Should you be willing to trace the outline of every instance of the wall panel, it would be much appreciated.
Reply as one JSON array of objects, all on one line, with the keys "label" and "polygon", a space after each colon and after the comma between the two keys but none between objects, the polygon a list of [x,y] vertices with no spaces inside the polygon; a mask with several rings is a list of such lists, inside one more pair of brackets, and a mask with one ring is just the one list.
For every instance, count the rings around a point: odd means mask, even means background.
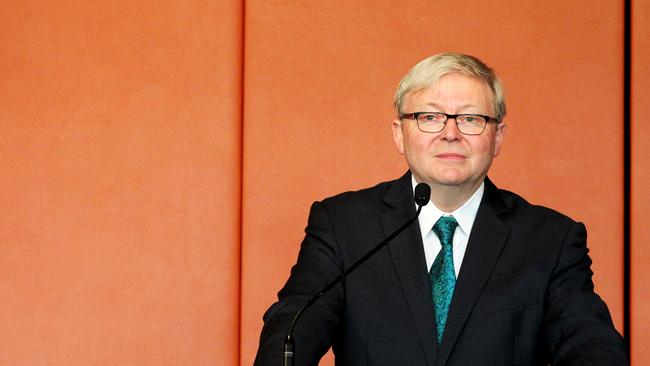
[{"label": "wall panel", "polygon": [[593,3],[585,1],[567,2],[557,0],[543,3],[511,1],[499,3],[463,0],[442,2],[420,1],[329,2],[307,3],[250,0],[246,4],[244,127],[242,282],[242,365],[250,365],[256,350],[263,312],[272,302],[294,263],[311,201],[342,191],[359,188],[400,176],[406,168],[391,142],[392,95],[401,76],[418,60],[442,51],[459,51],[477,55],[496,69],[506,84],[509,105],[508,130],[502,155],[497,159],[491,175],[498,185],[516,191],[535,203],[551,206],[587,224],[597,291],[607,300],[618,328],[622,325],[622,227],[622,138],[622,120],[623,24],[622,1]]},{"label": "wall panel", "polygon": [[[392,95],[399,78],[417,61],[436,52],[459,51],[477,55],[493,66],[505,81],[509,105],[508,130],[502,156],[497,159],[491,175],[496,184],[524,195],[533,202],[554,207],[588,224],[597,289],[609,304],[619,330],[622,324],[622,220],[622,194],[622,132],[614,126],[622,125],[622,0],[606,3],[550,1],[543,4],[508,1],[497,6],[474,0],[435,2],[415,0],[399,3],[393,1],[308,3],[247,0],[245,40],[242,45],[242,1],[176,2],[153,6],[145,2],[106,3],[65,1],[0,6],[0,174],[0,296],[4,299],[0,307],[0,364],[25,365],[140,364],[251,364],[257,344],[263,311],[272,303],[296,256],[311,201],[345,190],[360,188],[401,175],[406,168],[391,142]],[[647,277],[641,266],[650,256],[643,248],[647,176],[645,131],[637,116],[643,115],[649,46],[639,35],[647,33],[648,2],[635,2],[633,187],[632,350],[636,362],[649,358],[643,349],[648,298]],[[240,203],[243,207],[241,249],[241,323],[240,318]],[[240,159],[243,123],[244,161]],[[596,121],[586,130],[584,121]]]},{"label": "wall panel", "polygon": [[632,366],[641,366],[650,363],[650,302],[650,272],[647,267],[650,262],[650,232],[647,227],[650,220],[650,194],[647,189],[650,185],[650,163],[647,159],[650,155],[650,127],[648,127],[647,118],[650,114],[650,41],[647,36],[650,32],[650,0],[632,1],[632,89],[631,106],[632,122],[631,137],[632,141],[631,152],[632,157],[631,166],[632,171],[631,190],[631,302],[630,310],[631,358]]},{"label": "wall panel", "polygon": [[237,365],[238,349],[241,61],[241,5],[235,1],[206,2],[193,1],[154,3],[146,2],[38,1],[0,6],[0,164],[0,298],[0,365]]}]

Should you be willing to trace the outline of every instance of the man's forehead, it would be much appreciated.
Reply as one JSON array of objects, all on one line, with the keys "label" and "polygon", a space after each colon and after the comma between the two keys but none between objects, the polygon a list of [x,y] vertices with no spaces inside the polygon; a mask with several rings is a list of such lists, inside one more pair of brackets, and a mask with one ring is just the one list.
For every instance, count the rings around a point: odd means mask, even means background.
[{"label": "man's forehead", "polygon": [[[406,94],[404,98],[404,105],[412,104],[413,103],[423,106],[441,107],[433,99],[417,100],[425,94],[435,92],[440,85],[440,81],[444,76],[456,74],[464,76],[477,82],[476,89],[485,95],[490,109],[493,109],[494,94],[488,84],[483,80],[476,77],[459,73],[448,73],[443,75],[437,80],[427,84],[419,86]],[[472,107],[481,107],[477,103],[469,102],[458,106],[459,108]]]}]

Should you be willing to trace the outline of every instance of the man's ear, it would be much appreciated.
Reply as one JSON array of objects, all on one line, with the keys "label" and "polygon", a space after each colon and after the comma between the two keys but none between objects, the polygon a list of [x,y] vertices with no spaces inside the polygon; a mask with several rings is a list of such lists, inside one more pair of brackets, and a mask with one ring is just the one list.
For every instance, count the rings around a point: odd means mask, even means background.
[{"label": "man's ear", "polygon": [[499,155],[503,140],[506,131],[506,127],[507,127],[505,123],[502,122],[498,124],[495,133],[495,147],[493,157],[497,157]]},{"label": "man's ear", "polygon": [[404,138],[402,121],[396,118],[392,120],[392,128],[394,141],[396,145],[397,149],[400,154],[404,155],[404,145],[403,136]]}]

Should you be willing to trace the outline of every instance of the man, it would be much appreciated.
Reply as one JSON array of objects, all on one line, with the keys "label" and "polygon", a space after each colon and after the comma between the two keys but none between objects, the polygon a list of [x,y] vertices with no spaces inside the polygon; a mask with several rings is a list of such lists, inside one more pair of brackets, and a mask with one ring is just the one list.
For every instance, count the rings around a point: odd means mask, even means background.
[{"label": "man", "polygon": [[279,365],[282,361],[282,344],[292,318],[304,302],[416,213],[413,190],[421,181],[431,187],[431,204],[426,206],[415,223],[304,312],[294,329],[296,365],[315,365],[331,345],[338,365],[626,365],[621,337],[614,329],[606,306],[593,290],[584,225],[547,208],[531,205],[516,194],[498,189],[486,176],[493,159],[499,154],[506,128],[503,121],[506,111],[501,83],[491,69],[474,57],[458,54],[440,54],[421,61],[400,82],[395,99],[397,117],[391,124],[398,151],[405,156],[410,170],[402,178],[360,191],[344,193],[313,204],[297,263],[276,302],[267,312],[255,365]]}]

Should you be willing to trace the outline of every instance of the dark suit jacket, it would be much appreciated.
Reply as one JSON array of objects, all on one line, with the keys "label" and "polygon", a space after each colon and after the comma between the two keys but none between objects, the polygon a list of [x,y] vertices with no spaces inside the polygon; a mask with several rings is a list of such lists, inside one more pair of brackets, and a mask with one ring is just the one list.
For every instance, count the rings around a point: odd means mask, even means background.
[{"label": "dark suit jacket", "polygon": [[[459,365],[626,365],[621,337],[613,327],[606,304],[594,293],[584,226],[550,209],[531,205],[516,194],[498,189],[486,178],[485,191],[471,233],[451,304],[442,344],[438,346],[435,333],[433,306],[422,241],[417,222],[306,311],[294,329],[296,358],[295,366],[316,365],[328,348],[333,347],[337,365]],[[309,298],[389,234],[415,214],[410,172],[396,181],[386,182],[365,190],[344,193],[313,204],[298,260],[276,303],[267,311],[255,365],[281,365],[283,341],[291,319],[299,307]]]}]

